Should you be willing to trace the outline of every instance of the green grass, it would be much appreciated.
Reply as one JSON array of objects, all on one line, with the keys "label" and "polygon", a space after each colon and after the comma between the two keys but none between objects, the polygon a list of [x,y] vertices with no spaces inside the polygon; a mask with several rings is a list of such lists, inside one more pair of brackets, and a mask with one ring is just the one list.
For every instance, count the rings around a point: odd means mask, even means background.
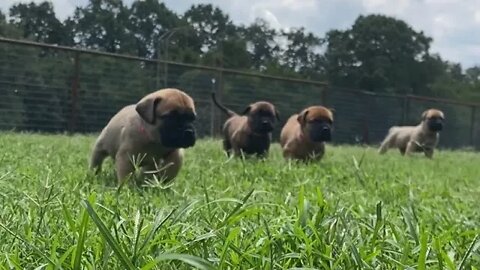
[{"label": "green grass", "polygon": [[380,157],[374,149],[348,146],[328,146],[326,155],[321,162],[310,164],[291,164],[283,160],[278,145],[274,144],[268,161],[225,159],[219,141],[201,141],[194,148],[186,150],[186,162],[177,180],[168,188],[126,186],[118,192],[111,160],[106,163],[102,174],[95,176],[87,171],[88,156],[94,138],[87,136],[56,136],[4,133],[0,135],[0,269],[113,269],[254,269],[408,269],[480,269],[479,239],[480,229],[480,155],[473,152],[438,151],[433,161],[422,157],[402,158],[396,150]]}]

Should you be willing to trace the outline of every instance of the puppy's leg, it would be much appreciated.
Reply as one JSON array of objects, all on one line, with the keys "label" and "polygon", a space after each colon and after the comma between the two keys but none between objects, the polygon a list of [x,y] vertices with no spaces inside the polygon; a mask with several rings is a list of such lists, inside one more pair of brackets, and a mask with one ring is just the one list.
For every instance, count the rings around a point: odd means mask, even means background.
[{"label": "puppy's leg", "polygon": [[255,154],[259,159],[264,159],[268,158],[269,150],[269,146],[267,147],[258,147],[260,148],[256,149]]},{"label": "puppy's leg", "polygon": [[406,149],[406,147],[399,147],[399,152],[400,150],[401,155],[405,155]]},{"label": "puppy's leg", "polygon": [[325,153],[325,144],[322,144],[322,146],[318,148],[315,152],[315,160],[321,160],[323,157]]},{"label": "puppy's leg", "polygon": [[164,158],[157,161],[158,162],[151,161],[153,162],[145,162],[141,169],[141,173],[143,177],[151,177],[148,175],[154,174],[159,177],[159,180],[163,182],[168,182],[174,179],[180,170],[182,166],[183,162],[183,149],[177,149]]},{"label": "puppy's leg", "polygon": [[390,147],[392,143],[392,136],[390,133],[384,140],[381,145],[378,151],[379,154],[383,154],[387,152],[387,151]]},{"label": "puppy's leg", "polygon": [[391,128],[388,132],[387,137],[386,136],[379,148],[378,151],[379,154],[385,154],[385,152],[395,144],[395,140],[396,136],[394,132],[393,132]]},{"label": "puppy's leg", "polygon": [[232,145],[232,148],[233,156],[238,157],[244,157],[244,154],[241,148],[237,145]]},{"label": "puppy's leg", "polygon": [[285,149],[283,152],[283,157],[288,160],[288,159],[292,159],[293,157],[293,156],[291,152]]},{"label": "puppy's leg", "polygon": [[91,170],[94,170],[95,174],[97,174],[101,171],[101,167],[104,160],[108,155],[107,151],[101,148],[101,144],[98,142],[97,142],[94,147],[90,161],[90,162],[89,166]]},{"label": "puppy's leg", "polygon": [[225,137],[223,140],[223,145],[224,151],[228,154],[226,155],[230,157],[232,153],[232,147],[231,143],[228,139],[228,138]]},{"label": "puppy's leg", "polygon": [[231,146],[231,151],[235,157],[245,157],[244,154],[242,147],[246,145],[243,135],[242,135],[240,130],[236,130],[229,139]]},{"label": "puppy's leg", "polygon": [[269,155],[269,152],[265,150],[261,151],[258,151],[256,154],[259,159],[267,159]]},{"label": "puppy's leg", "polygon": [[174,179],[177,175],[181,168],[183,164],[183,149],[179,149],[175,150],[166,157],[163,160],[163,166],[165,166],[165,170],[163,172],[163,176],[166,182],[168,182]]},{"label": "puppy's leg", "polygon": [[406,148],[405,155],[410,155],[415,152],[417,148],[417,144],[413,141],[409,141]]},{"label": "puppy's leg", "polygon": [[283,147],[283,157],[288,160],[288,159],[292,159],[294,158],[294,154],[291,148],[291,146],[290,142],[287,142]]},{"label": "puppy's leg", "polygon": [[425,149],[424,152],[426,157],[431,159],[432,158],[433,158],[434,149],[432,148],[427,148],[429,149]]},{"label": "puppy's leg", "polygon": [[115,162],[117,178],[119,184],[122,184],[127,178],[131,176],[134,171],[134,167],[130,158],[129,154],[125,151],[119,151],[116,156],[115,158]]}]

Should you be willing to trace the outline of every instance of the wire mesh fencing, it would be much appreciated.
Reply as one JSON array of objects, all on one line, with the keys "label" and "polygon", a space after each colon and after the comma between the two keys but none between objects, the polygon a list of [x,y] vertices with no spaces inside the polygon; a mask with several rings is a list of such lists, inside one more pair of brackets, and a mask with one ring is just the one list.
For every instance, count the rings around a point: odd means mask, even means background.
[{"label": "wire mesh fencing", "polygon": [[124,106],[135,103],[144,95],[155,90],[167,87],[179,88],[188,93],[195,101],[198,118],[196,125],[199,137],[218,136],[225,117],[212,103],[210,95],[214,91],[221,102],[236,112],[242,112],[250,103],[260,100],[271,101],[280,112],[281,120],[273,134],[277,140],[281,127],[289,116],[311,105],[324,105],[334,110],[334,143],[359,144],[378,144],[392,125],[415,125],[420,121],[421,113],[427,108],[437,108],[443,110],[447,119],[446,129],[442,133],[441,146],[449,148],[475,147],[480,150],[480,113],[479,104],[468,103],[424,97],[381,94],[332,86],[322,82],[272,76],[227,69],[186,64],[90,51],[0,38],[0,130],[55,132],[73,132],[88,133],[99,132],[116,112]]}]

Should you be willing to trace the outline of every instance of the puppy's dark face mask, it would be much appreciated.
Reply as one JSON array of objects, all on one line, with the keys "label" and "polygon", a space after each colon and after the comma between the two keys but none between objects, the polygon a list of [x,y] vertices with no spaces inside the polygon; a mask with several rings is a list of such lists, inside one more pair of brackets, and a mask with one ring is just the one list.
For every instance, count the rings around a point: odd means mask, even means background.
[{"label": "puppy's dark face mask", "polygon": [[265,109],[257,109],[252,111],[250,105],[243,114],[249,116],[250,120],[252,126],[253,132],[260,134],[267,134],[273,131],[276,121],[279,117],[278,112],[273,110]]},{"label": "puppy's dark face mask", "polygon": [[195,114],[192,112],[185,113],[185,112],[172,111],[168,113],[160,116],[161,124],[159,128],[159,131],[161,138],[162,145],[173,148],[187,148],[195,145],[196,139],[196,132],[193,123],[195,119]]},{"label": "puppy's dark face mask", "polygon": [[302,113],[298,115],[297,120],[300,124],[302,128],[304,134],[313,142],[319,143],[320,142],[327,142],[332,140],[333,120],[329,111],[325,108],[320,109],[316,108],[314,112],[310,112],[308,109],[303,111]]},{"label": "puppy's dark face mask", "polygon": [[317,142],[326,142],[331,141],[332,137],[332,123],[330,120],[322,119],[315,119],[307,122],[308,128],[308,135],[312,141]]},{"label": "puppy's dark face mask", "polygon": [[430,130],[434,132],[438,132],[443,130],[444,123],[444,119],[441,117],[434,116],[436,117],[431,117],[427,119],[427,125],[429,129]]},{"label": "puppy's dark face mask", "polygon": [[157,109],[161,101],[161,98],[152,98],[139,102],[136,107],[136,110],[143,119],[149,124],[157,128],[160,135],[161,144],[166,147],[171,148],[187,148],[193,146],[196,140],[196,133],[193,124],[196,117],[193,109],[190,110],[186,109],[172,109],[166,112],[162,112]]}]

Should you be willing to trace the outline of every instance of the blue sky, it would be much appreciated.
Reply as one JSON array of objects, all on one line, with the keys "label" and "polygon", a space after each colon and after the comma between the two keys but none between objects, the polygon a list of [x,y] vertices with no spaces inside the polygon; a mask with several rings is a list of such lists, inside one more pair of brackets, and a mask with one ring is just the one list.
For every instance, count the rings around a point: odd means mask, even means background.
[{"label": "blue sky", "polygon": [[[193,4],[210,3],[216,5],[229,14],[233,21],[237,23],[250,24],[257,16],[266,20],[275,28],[304,27],[319,36],[323,36],[325,32],[333,28],[340,29],[349,27],[358,15],[362,14],[379,13],[389,15],[406,21],[416,30],[421,30],[434,39],[431,51],[440,53],[444,59],[461,63],[465,67],[480,65],[480,0],[212,0],[208,1],[190,0],[165,0],[168,7],[180,14]],[[76,5],[85,5],[88,0],[51,0],[59,17],[63,19],[72,13]],[[19,0],[0,0],[0,8],[5,12],[13,3],[20,2]],[[123,0],[130,4],[133,0]],[[42,0],[33,0],[40,3]]]}]

